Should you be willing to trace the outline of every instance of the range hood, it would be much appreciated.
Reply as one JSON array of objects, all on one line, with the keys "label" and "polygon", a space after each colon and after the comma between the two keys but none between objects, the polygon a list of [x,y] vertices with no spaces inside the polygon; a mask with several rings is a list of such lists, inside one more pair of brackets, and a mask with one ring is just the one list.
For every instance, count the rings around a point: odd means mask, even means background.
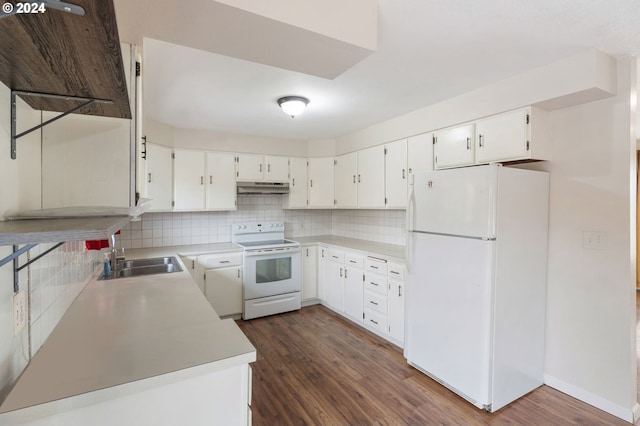
[{"label": "range hood", "polygon": [[237,182],[237,194],[289,194],[289,183],[275,182]]}]

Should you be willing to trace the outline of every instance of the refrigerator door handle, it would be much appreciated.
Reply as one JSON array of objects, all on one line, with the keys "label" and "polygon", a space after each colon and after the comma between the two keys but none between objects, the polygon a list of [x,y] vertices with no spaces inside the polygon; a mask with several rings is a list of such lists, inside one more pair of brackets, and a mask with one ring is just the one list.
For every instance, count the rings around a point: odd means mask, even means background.
[{"label": "refrigerator door handle", "polygon": [[411,272],[411,243],[413,238],[412,233],[414,226],[413,219],[414,221],[413,212],[415,206],[414,175],[410,175],[410,190],[409,194],[405,220],[406,222],[406,233],[405,256],[405,260],[406,264],[407,272]]}]

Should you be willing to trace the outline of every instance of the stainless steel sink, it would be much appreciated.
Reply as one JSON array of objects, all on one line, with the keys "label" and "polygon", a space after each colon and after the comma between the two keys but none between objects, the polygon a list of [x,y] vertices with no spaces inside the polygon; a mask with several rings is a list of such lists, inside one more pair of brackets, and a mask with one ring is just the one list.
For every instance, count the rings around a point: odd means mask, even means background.
[{"label": "stainless steel sink", "polygon": [[179,266],[179,265],[175,257],[157,257],[159,258],[154,258],[136,259],[126,260],[119,264],[119,267],[124,269],[129,268],[133,268],[153,266],[160,265],[172,265]]},{"label": "stainless steel sink", "polygon": [[158,258],[136,259],[126,260],[118,264],[118,269],[114,272],[113,271],[110,278],[101,277],[100,280],[122,278],[140,276],[178,272],[183,271],[176,257],[160,257]]}]

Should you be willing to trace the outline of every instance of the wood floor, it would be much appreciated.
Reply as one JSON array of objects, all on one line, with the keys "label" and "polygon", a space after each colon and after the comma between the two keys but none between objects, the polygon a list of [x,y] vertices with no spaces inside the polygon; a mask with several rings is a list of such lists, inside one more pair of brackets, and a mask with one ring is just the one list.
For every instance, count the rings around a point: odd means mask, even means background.
[{"label": "wood floor", "polygon": [[490,414],[476,408],[420,372],[407,365],[400,349],[320,305],[304,308],[300,311],[246,321],[237,321],[240,327],[258,350],[257,360],[253,365],[253,386],[252,409],[254,425],[462,425],[628,425],[628,423],[550,388],[543,386],[495,413]]}]

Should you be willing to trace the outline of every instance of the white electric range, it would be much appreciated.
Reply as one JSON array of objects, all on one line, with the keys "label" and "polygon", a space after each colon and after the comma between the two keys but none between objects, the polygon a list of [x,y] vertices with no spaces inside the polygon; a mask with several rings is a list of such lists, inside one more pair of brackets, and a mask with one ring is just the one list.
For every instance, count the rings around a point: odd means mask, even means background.
[{"label": "white electric range", "polygon": [[232,224],[231,239],[233,243],[243,248],[243,292],[244,304],[242,318],[246,320],[279,313],[301,309],[301,263],[300,244],[284,238],[284,223],[276,221],[265,221],[263,222],[248,222]]}]

